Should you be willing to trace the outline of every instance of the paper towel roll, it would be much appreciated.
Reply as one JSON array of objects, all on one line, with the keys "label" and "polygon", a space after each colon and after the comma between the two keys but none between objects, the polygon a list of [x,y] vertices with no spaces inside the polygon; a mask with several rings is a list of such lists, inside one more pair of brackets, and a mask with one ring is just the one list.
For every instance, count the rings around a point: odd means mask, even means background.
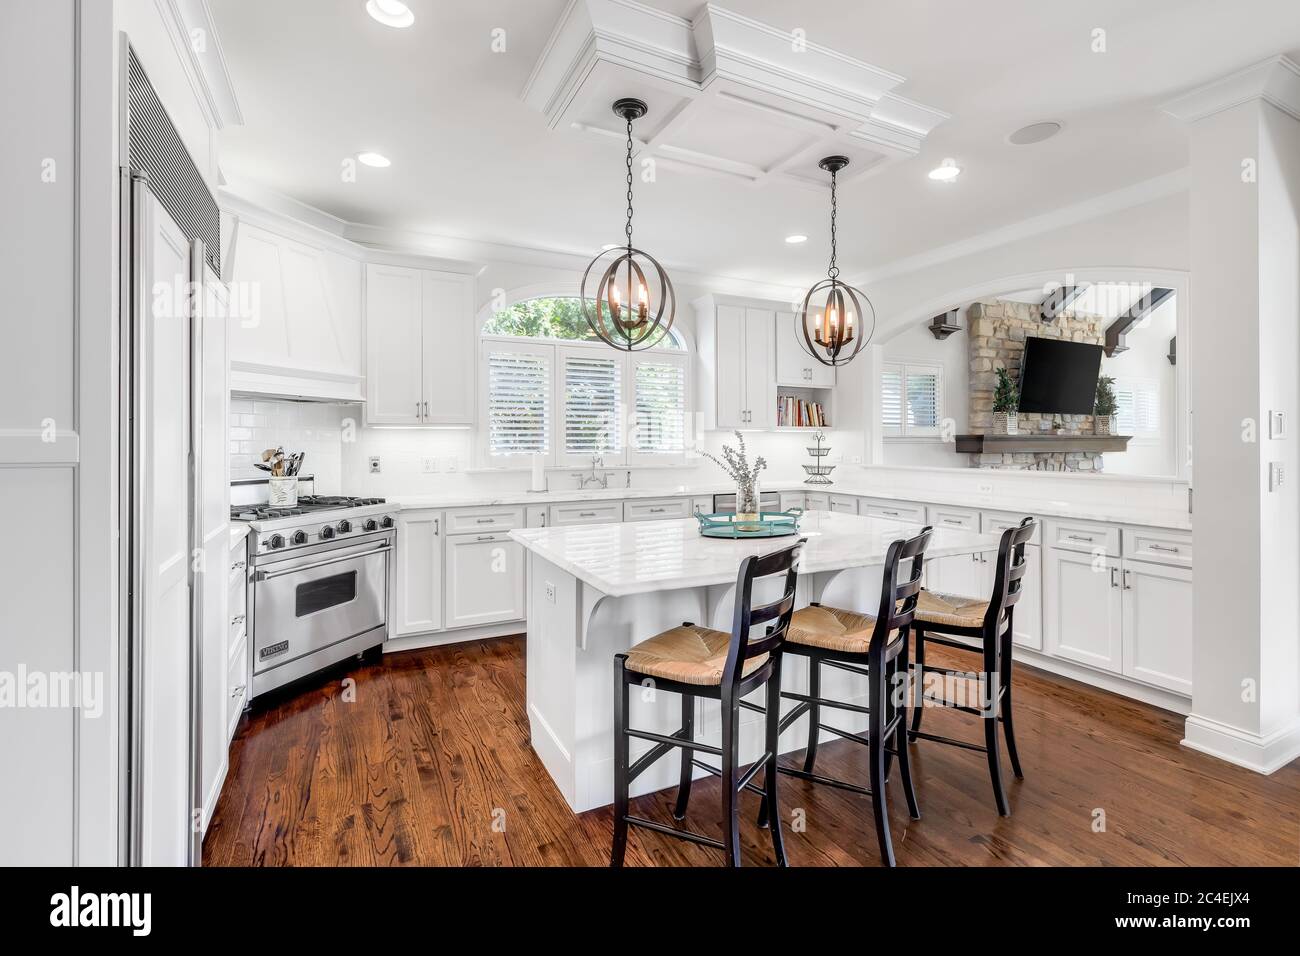
[{"label": "paper towel roll", "polygon": [[544,467],[544,454],[535,452],[532,456],[531,491],[540,492],[546,490],[546,483]]}]

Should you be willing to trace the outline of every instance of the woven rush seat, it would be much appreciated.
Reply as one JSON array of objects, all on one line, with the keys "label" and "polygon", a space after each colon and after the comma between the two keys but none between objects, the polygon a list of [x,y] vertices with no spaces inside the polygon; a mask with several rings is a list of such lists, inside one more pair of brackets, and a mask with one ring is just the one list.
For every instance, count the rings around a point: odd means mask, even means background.
[{"label": "woven rush seat", "polygon": [[821,605],[812,605],[796,611],[792,617],[788,638],[790,642],[829,650],[865,654],[869,649],[876,625],[876,619],[873,615]]},{"label": "woven rush seat", "polygon": [[982,627],[989,604],[989,600],[942,593],[922,589],[919,594],[915,617],[916,624],[922,623],[960,627],[977,628]]},{"label": "woven rush seat", "polygon": [[[730,637],[728,633],[697,625],[683,625],[660,633],[632,647],[627,654],[626,668],[642,675],[689,684],[704,686],[717,686],[721,683]],[[742,674],[747,675],[762,665],[768,657],[763,654],[746,660]]]}]

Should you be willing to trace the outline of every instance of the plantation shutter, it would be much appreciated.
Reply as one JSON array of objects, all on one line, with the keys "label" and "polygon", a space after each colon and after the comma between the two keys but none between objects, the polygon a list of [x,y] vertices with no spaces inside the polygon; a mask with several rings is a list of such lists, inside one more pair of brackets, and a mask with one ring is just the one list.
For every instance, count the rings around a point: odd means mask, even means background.
[{"label": "plantation shutter", "polygon": [[926,434],[937,433],[939,427],[940,409],[940,375],[938,369],[919,366],[908,366],[905,373],[906,389],[906,425],[908,434]]},{"label": "plantation shutter", "polygon": [[1119,434],[1138,437],[1151,437],[1159,434],[1161,426],[1160,390],[1157,382],[1146,380],[1126,380],[1115,382],[1116,408],[1116,423]]},{"label": "plantation shutter", "polygon": [[882,366],[881,387],[881,424],[886,435],[897,435],[902,433],[903,417],[903,367],[899,365],[887,364]]},{"label": "plantation shutter", "polygon": [[580,353],[563,353],[563,410],[564,454],[583,458],[610,453],[616,454],[622,451],[619,417],[621,394],[621,358],[584,351]]},{"label": "plantation shutter", "polygon": [[551,373],[551,349],[493,343],[487,353],[487,431],[488,453],[492,456],[510,456],[549,452]]},{"label": "plantation shutter", "polygon": [[634,444],[636,453],[643,456],[655,456],[660,460],[669,455],[684,456],[686,436],[686,369],[684,356],[657,356],[653,358],[632,358],[633,401],[635,416]]}]

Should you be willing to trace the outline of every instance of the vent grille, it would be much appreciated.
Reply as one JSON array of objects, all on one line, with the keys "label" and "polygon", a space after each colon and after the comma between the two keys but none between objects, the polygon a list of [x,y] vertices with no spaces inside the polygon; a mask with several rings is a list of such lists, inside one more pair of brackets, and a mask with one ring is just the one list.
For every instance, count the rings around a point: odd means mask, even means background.
[{"label": "vent grille", "polygon": [[220,278],[220,211],[133,51],[129,51],[128,103],[129,132],[128,153],[130,169],[147,174],[151,191],[189,239],[203,241],[207,262]]}]

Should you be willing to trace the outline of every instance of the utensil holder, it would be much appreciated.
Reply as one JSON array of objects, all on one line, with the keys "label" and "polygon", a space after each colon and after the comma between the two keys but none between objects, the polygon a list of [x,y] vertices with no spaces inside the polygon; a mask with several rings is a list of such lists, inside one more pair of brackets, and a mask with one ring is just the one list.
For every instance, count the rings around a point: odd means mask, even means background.
[{"label": "utensil holder", "polygon": [[271,477],[269,481],[269,505],[273,507],[288,508],[297,506],[298,498],[298,477]]}]

